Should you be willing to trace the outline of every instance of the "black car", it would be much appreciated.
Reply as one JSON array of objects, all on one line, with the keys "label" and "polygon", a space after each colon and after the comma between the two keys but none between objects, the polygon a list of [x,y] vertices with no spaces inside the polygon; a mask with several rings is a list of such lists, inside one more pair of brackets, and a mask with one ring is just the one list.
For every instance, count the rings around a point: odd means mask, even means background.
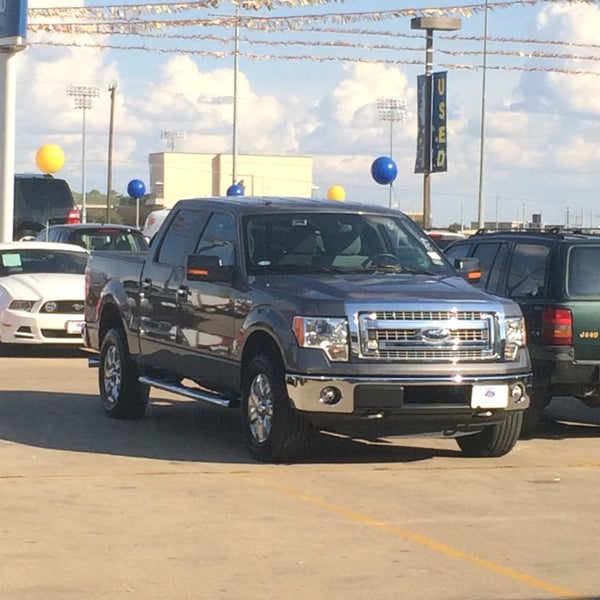
[{"label": "black car", "polygon": [[476,286],[500,296],[511,298],[519,304],[526,320],[528,343],[533,369],[533,390],[530,407],[525,413],[526,429],[533,431],[538,423],[543,409],[553,397],[562,395],[575,396],[588,406],[600,406],[600,236],[581,232],[553,230],[549,232],[537,231],[507,231],[491,233],[479,233],[450,245],[444,252],[449,259],[474,257],[479,259],[482,276]]},{"label": "black car", "polygon": [[15,174],[14,181],[14,219],[13,236],[15,240],[32,240],[44,228],[50,225],[80,222],[80,214],[69,185],[65,180],[56,178],[51,175],[31,174]]},{"label": "black car", "polygon": [[102,250],[112,250],[134,252],[148,250],[148,244],[146,239],[140,230],[134,227],[118,224],[80,223],[78,224],[50,226],[39,233],[36,238],[39,241],[61,242],[79,245],[91,251]]}]

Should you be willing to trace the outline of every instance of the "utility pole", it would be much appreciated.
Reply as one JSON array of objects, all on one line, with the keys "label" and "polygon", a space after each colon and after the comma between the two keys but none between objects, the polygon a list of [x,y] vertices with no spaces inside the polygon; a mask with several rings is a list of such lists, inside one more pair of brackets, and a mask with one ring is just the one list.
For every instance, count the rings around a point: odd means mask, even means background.
[{"label": "utility pole", "polygon": [[113,146],[114,124],[114,112],[115,98],[117,83],[115,82],[109,85],[108,90],[110,93],[110,113],[109,130],[108,153],[107,187],[106,202],[106,222],[109,223],[111,219],[110,213],[111,209],[112,172]]}]

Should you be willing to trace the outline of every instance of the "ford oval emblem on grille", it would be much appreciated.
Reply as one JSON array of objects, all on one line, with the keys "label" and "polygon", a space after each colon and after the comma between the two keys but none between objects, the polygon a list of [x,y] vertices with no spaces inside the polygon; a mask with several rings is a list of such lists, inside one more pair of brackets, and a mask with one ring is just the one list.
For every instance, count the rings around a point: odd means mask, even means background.
[{"label": "ford oval emblem on grille", "polygon": [[427,328],[421,329],[419,336],[424,342],[428,342],[433,343],[444,341],[448,339],[451,333],[450,330],[442,327],[438,327],[434,328]]}]

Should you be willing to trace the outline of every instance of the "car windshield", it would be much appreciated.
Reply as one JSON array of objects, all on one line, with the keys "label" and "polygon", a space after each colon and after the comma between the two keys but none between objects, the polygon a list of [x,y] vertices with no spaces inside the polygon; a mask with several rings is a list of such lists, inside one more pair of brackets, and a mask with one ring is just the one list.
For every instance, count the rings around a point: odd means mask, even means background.
[{"label": "car windshield", "polygon": [[35,249],[11,249],[0,251],[0,277],[18,274],[55,273],[84,274],[88,255],[83,252],[75,252]]},{"label": "car windshield", "polygon": [[301,213],[267,214],[246,217],[244,221],[244,232],[247,269],[250,274],[293,272],[369,272],[378,271],[450,275],[452,271],[440,252],[426,235],[408,219],[401,216],[361,213],[320,212],[312,214]]}]

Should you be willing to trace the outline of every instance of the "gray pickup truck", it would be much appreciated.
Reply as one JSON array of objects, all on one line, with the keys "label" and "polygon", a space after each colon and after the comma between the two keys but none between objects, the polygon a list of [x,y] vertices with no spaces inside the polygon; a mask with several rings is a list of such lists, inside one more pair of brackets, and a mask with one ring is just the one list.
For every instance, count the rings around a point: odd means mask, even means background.
[{"label": "gray pickup truck", "polygon": [[470,285],[466,279],[476,275],[477,259],[459,259],[452,266],[421,229],[400,212],[367,205],[292,198],[219,197],[178,201],[154,238],[148,254],[99,252],[90,256],[86,273],[85,345],[91,352],[90,365],[99,367],[100,398],[107,414],[118,419],[142,418],[152,387],[240,410],[246,442],[251,455],[261,461],[284,462],[302,458],[311,436],[321,430],[368,440],[405,435],[434,435],[454,438],[466,456],[502,456],[511,450],[519,438],[524,410],[529,405],[530,365],[521,310],[513,301],[493,296]]}]

